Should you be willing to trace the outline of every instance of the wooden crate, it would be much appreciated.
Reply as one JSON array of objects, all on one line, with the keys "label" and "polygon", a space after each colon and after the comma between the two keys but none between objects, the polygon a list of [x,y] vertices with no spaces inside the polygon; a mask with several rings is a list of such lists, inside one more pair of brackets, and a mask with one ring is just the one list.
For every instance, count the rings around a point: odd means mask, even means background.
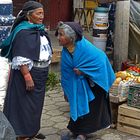
[{"label": "wooden crate", "polygon": [[140,136],[140,109],[128,106],[127,104],[123,104],[119,106],[118,113],[118,119],[117,126],[117,130],[128,133],[135,135]]},{"label": "wooden crate", "polygon": [[135,107],[140,109],[140,84],[135,84],[137,85],[132,85],[129,87],[129,91],[127,103],[128,106]]}]

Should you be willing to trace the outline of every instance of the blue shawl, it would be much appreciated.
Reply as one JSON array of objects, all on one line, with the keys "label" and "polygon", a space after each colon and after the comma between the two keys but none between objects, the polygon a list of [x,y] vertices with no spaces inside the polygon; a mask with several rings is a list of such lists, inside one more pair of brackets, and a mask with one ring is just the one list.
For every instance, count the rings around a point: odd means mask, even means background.
[{"label": "blue shawl", "polygon": [[11,59],[11,55],[12,43],[15,37],[18,32],[24,29],[31,29],[44,30],[44,25],[42,24],[31,24],[27,21],[24,21],[22,22],[16,26],[12,32],[10,34],[7,39],[4,40],[0,46],[0,49],[2,49],[1,52],[1,56]]},{"label": "blue shawl", "polygon": [[[110,88],[113,83],[115,79],[115,75],[111,65],[105,53],[97,48],[91,43],[88,40],[83,37],[81,41],[77,41],[75,45],[75,49],[72,55],[71,57],[71,55],[66,48],[63,48],[62,52],[61,69],[61,82],[64,92],[64,93],[67,97],[70,105],[70,115],[73,120],[76,121],[78,117],[79,117],[88,113],[89,113],[89,102],[93,100],[95,98],[94,94],[91,90],[88,83],[87,82],[87,77],[102,88],[108,93]],[[80,70],[80,71],[84,73],[84,75],[80,75],[80,76],[76,75],[73,69],[76,68]]]}]

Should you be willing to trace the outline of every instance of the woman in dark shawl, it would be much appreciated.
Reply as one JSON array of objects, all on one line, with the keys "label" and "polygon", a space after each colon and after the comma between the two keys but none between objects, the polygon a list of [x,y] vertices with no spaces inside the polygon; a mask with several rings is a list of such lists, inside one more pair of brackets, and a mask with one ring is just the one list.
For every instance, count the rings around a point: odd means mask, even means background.
[{"label": "woman in dark shawl", "polygon": [[58,24],[58,28],[56,32],[56,35],[58,39],[60,44],[61,45],[63,46],[62,57],[61,57],[61,84],[64,92],[64,96],[66,100],[69,102],[69,105],[70,105],[70,120],[69,123],[67,127],[71,131],[67,133],[64,133],[61,138],[62,140],[69,140],[71,135],[70,135],[70,132],[76,136],[76,140],[85,140],[87,135],[87,134],[92,133],[98,130],[106,128],[111,124],[111,113],[110,113],[110,106],[109,106],[109,90],[115,79],[114,71],[113,71],[112,67],[105,53],[101,50],[97,48],[85,38],[82,34],[82,29],[81,26],[78,23],[75,23],[75,22],[61,22]]},{"label": "woman in dark shawl", "polygon": [[18,15],[13,25],[10,36],[3,42],[0,48],[2,48],[1,55],[6,57],[11,60],[11,69],[8,86],[4,107],[4,113],[13,127],[16,134],[18,140],[25,140],[34,137],[38,132],[40,128],[40,123],[43,105],[45,94],[45,90],[46,82],[48,75],[49,65],[51,61],[52,53],[51,45],[50,40],[46,32],[43,24],[42,24],[44,16],[43,6],[41,3],[33,1],[27,1],[23,6],[22,11]]}]

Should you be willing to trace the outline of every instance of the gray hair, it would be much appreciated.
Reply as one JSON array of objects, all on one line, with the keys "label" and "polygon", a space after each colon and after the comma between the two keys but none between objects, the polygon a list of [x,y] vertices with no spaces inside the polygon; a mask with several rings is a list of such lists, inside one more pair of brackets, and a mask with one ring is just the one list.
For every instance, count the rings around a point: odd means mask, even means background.
[{"label": "gray hair", "polygon": [[72,39],[73,43],[74,43],[77,37],[75,32],[69,25],[62,23],[64,22],[59,22],[57,28],[58,29],[63,29],[66,36]]},{"label": "gray hair", "polygon": [[36,9],[32,10],[31,10],[27,12],[27,16],[32,14]]}]

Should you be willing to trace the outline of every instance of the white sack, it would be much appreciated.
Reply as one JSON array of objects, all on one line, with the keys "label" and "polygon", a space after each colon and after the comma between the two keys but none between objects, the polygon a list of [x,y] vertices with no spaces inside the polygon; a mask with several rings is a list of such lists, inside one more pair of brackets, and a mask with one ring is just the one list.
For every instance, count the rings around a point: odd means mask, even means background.
[{"label": "white sack", "polygon": [[10,68],[10,64],[8,63],[8,59],[4,58],[5,57],[0,57],[0,108],[3,107],[4,100],[5,96],[8,83],[9,74]]}]

